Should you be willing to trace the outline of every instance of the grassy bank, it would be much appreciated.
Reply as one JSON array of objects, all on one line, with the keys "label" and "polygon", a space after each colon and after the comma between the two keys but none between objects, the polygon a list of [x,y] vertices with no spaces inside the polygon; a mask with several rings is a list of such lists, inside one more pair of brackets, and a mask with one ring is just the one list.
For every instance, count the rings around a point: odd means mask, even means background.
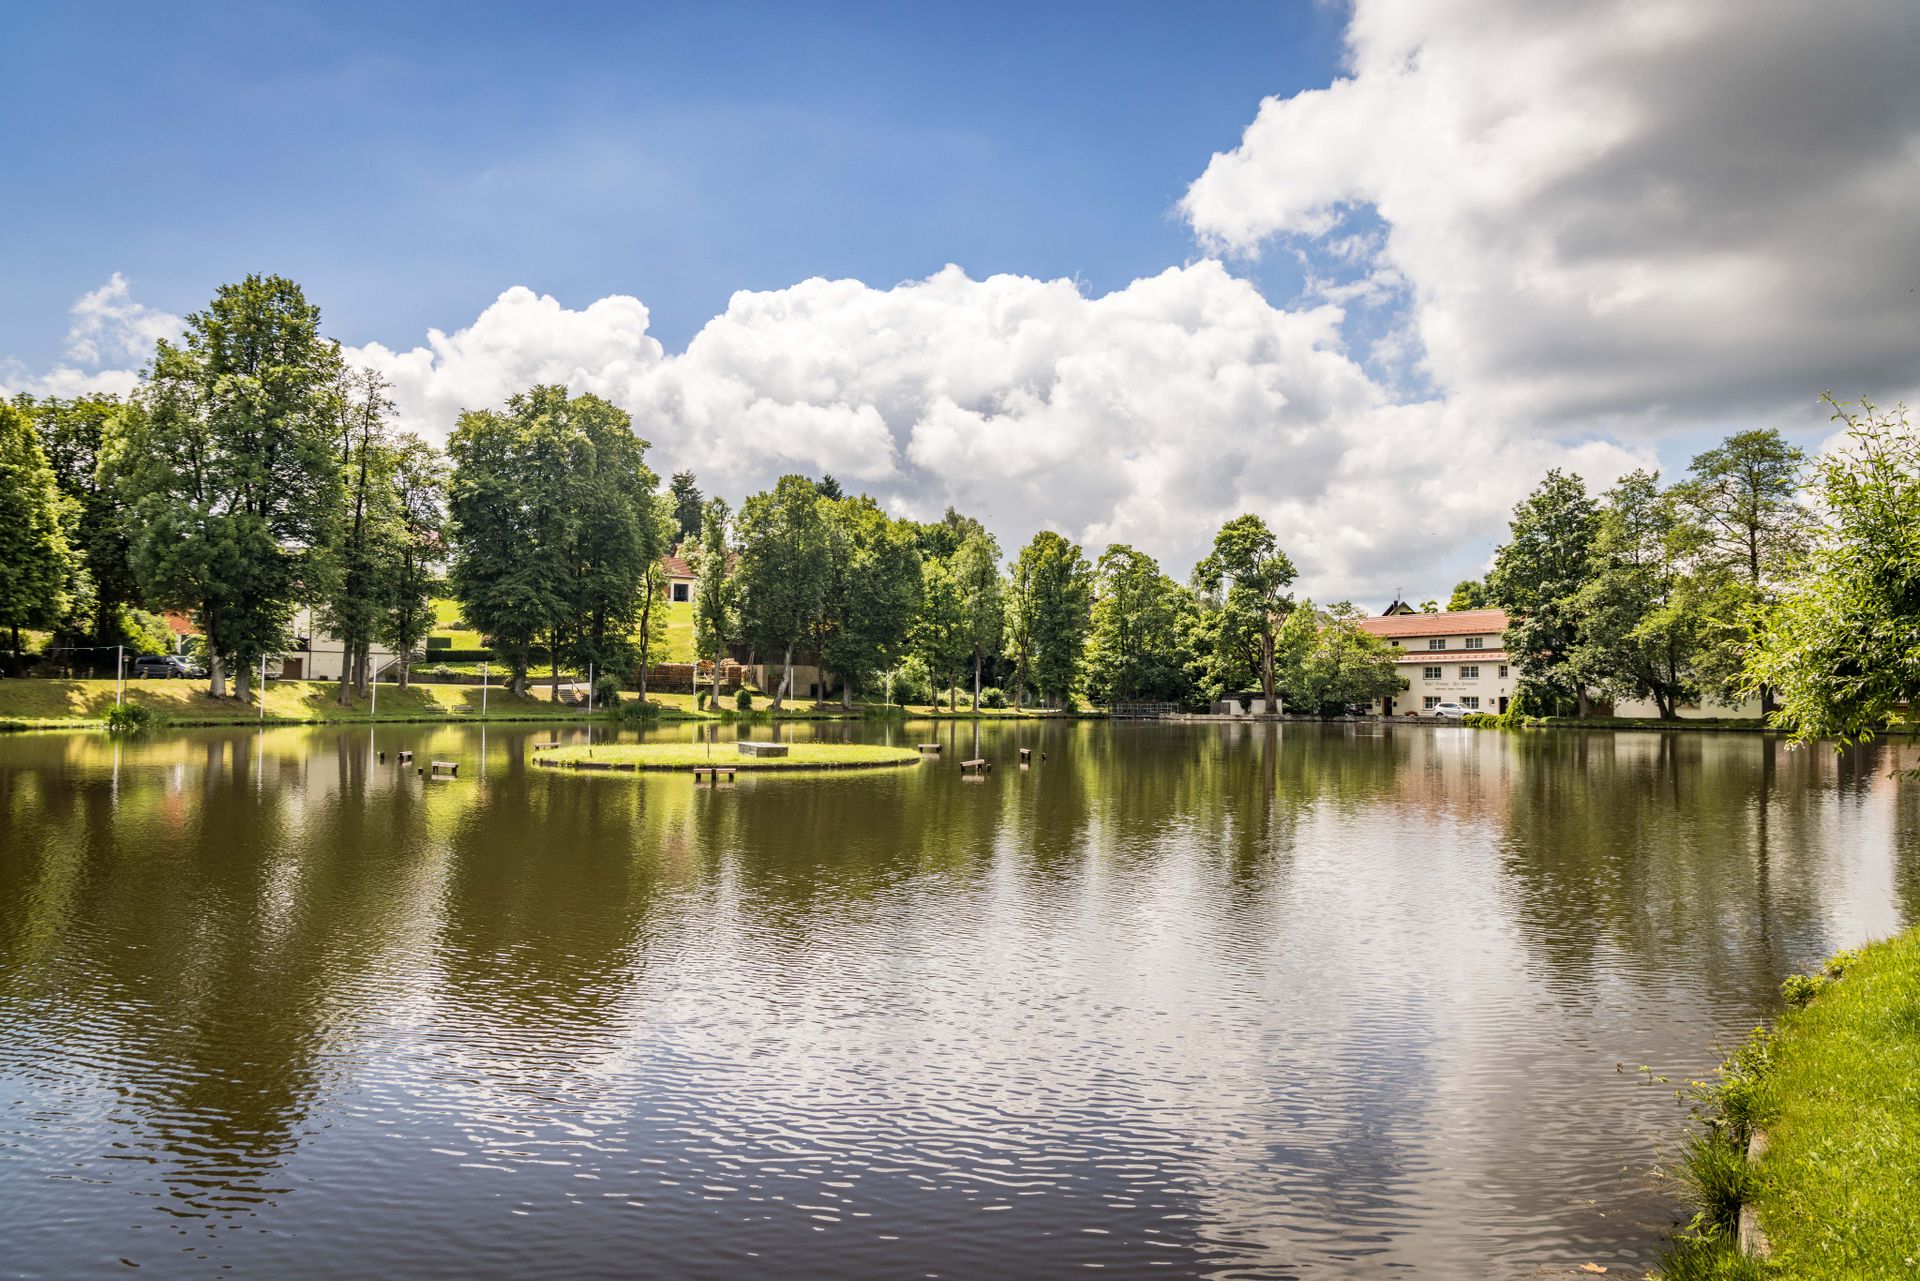
[{"label": "grassy bank", "polygon": [[[1777,1276],[1815,1281],[1920,1275],[1920,1033],[1920,929],[1831,961],[1823,975],[1791,978],[1784,988],[1790,1006],[1772,1033],[1756,1033],[1704,1093],[1707,1104],[1702,1130],[1692,1140],[1681,1172],[1693,1191],[1700,1213],[1659,1274],[1670,1281]],[[1735,1223],[1744,1203],[1772,1248],[1769,1262],[1746,1257],[1737,1248]],[[1755,1131],[1765,1136],[1756,1161],[1745,1160]]]},{"label": "grassy bank", "polygon": [[790,743],[786,757],[759,757],[742,755],[730,744],[648,743],[626,744],[572,745],[533,755],[537,765],[581,769],[630,771],[683,770],[714,765],[746,771],[866,768],[915,764],[922,758],[917,750],[866,744]]},{"label": "grassy bank", "polygon": [[[384,684],[379,691],[376,717],[369,699],[356,698],[349,708],[338,704],[338,684],[301,681],[272,681],[268,686],[264,719],[270,723],[329,723],[467,720],[482,720],[482,691],[479,686],[415,684],[406,690]],[[109,680],[0,679],[0,729],[99,727],[115,701],[115,681]],[[184,726],[258,723],[262,718],[260,702],[209,698],[201,681],[171,680],[129,680],[125,685],[125,701],[152,709],[162,723]],[[517,698],[497,685],[485,693],[486,721],[547,720],[579,716],[575,710],[556,706],[542,697]]]}]

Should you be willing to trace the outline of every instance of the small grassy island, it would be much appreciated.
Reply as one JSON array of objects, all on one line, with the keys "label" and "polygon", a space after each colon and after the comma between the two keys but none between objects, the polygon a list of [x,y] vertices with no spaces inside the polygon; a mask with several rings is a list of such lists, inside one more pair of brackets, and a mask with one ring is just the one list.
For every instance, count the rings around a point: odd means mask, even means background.
[{"label": "small grassy island", "polygon": [[724,742],[710,746],[699,743],[666,743],[569,745],[534,755],[535,764],[559,768],[617,771],[675,771],[716,766],[745,772],[872,768],[907,765],[919,762],[921,754],[915,749],[866,744],[792,743],[782,756],[754,756],[738,751],[734,743]]},{"label": "small grassy island", "polygon": [[[1789,1006],[1774,1033],[1758,1032],[1721,1070],[1720,1080],[1706,1091],[1706,1128],[1693,1139],[1682,1171],[1699,1209],[1692,1231],[1683,1238],[1658,1274],[1667,1281],[1788,1276],[1816,1281],[1914,1275],[1920,1232],[1920,1201],[1912,1193],[1920,1174],[1920,929],[1830,960],[1823,975],[1791,977],[1783,987]],[[1766,1239],[1767,1261],[1741,1254],[1736,1239],[1743,1206]]]}]

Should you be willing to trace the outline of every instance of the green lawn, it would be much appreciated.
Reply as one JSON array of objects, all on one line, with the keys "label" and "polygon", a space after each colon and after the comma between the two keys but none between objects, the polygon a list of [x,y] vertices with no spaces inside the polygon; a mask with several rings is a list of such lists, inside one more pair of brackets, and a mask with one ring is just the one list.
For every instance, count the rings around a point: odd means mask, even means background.
[{"label": "green lawn", "polygon": [[662,661],[674,663],[695,662],[693,606],[690,602],[669,602],[665,606],[667,611],[666,656]]},{"label": "green lawn", "polygon": [[922,759],[918,750],[866,744],[814,743],[792,743],[785,757],[757,757],[740,754],[733,744],[647,743],[625,744],[573,745],[533,755],[536,764],[572,768],[631,771],[684,770],[716,764],[745,771],[864,768],[913,764]]},{"label": "green lawn", "polygon": [[[114,680],[0,679],[0,728],[98,726],[115,700]],[[169,721],[181,724],[251,723],[260,719],[260,703],[211,699],[202,680],[128,680],[125,687],[127,701],[151,707]],[[379,687],[377,712],[379,721],[456,719],[481,720],[482,692],[479,686],[417,684],[404,691],[390,684]],[[369,699],[357,699],[346,709],[337,704],[338,685],[330,682],[272,681],[269,686],[265,711],[267,721],[296,722],[368,721],[372,718]],[[571,709],[558,708],[541,697],[516,698],[497,685],[485,694],[485,720],[545,720],[579,715]]]},{"label": "green lawn", "polygon": [[[1726,1065],[1710,1093],[1708,1126],[1692,1141],[1682,1175],[1692,1188],[1704,1222],[1701,1232],[1679,1241],[1659,1273],[1670,1281],[1778,1276],[1810,1281],[1920,1276],[1920,1058],[1920,928],[1829,962],[1827,977],[1789,979],[1786,990],[1806,1003],[1783,1013],[1773,1034],[1759,1033]],[[1769,1266],[1737,1253],[1730,1223],[1742,1202],[1752,1209],[1773,1250]],[[1765,1135],[1764,1152],[1751,1165],[1742,1159],[1754,1130]]]},{"label": "green lawn", "polygon": [[434,611],[435,625],[431,637],[447,639],[447,648],[460,649],[476,649],[485,647],[480,632],[464,628],[458,602],[447,598],[433,598],[430,603]]},{"label": "green lawn", "polygon": [[1784,1274],[1810,1281],[1920,1275],[1920,1169],[1920,929],[1865,949],[1804,1007],[1783,1016],[1763,1086],[1769,1149],[1759,1164],[1755,1207]]}]

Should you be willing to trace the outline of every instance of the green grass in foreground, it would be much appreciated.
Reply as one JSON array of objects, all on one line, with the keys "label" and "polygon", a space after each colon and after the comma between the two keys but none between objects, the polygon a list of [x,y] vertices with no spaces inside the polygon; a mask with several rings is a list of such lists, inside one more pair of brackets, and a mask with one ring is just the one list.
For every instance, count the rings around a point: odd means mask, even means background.
[{"label": "green grass in foreground", "polygon": [[[343,722],[482,719],[482,692],[479,686],[416,684],[404,691],[393,685],[380,686],[376,718],[368,699],[358,698],[344,708],[337,703],[339,685],[330,682],[270,681],[264,718],[269,722]],[[113,680],[0,679],[0,728],[56,728],[100,726],[116,700]],[[162,724],[250,724],[261,720],[260,703],[209,698],[204,680],[127,680],[126,701],[153,709]],[[539,697],[517,698],[495,685],[484,699],[487,720],[548,720],[579,715]]]},{"label": "green grass in foreground", "polygon": [[741,755],[732,743],[715,743],[710,752],[706,745],[690,743],[572,745],[534,755],[534,762],[543,765],[626,770],[681,770],[716,764],[745,771],[876,767],[909,764],[921,759],[918,750],[866,744],[792,743],[786,757],[753,757]]},{"label": "green grass in foreground", "polygon": [[[1722,1189],[1714,1196],[1738,1195],[1753,1207],[1774,1251],[1767,1266],[1737,1255],[1729,1231],[1708,1229],[1681,1243],[1660,1273],[1670,1281],[1769,1276],[1815,1281],[1920,1275],[1920,1103],[1920,928],[1829,963],[1830,978],[1795,977],[1785,987],[1788,997],[1805,1003],[1784,1013],[1774,1034],[1759,1034],[1730,1062],[1709,1098],[1713,1108],[1705,1138],[1694,1142],[1685,1171],[1691,1183]],[[1747,1133],[1756,1126],[1767,1135],[1766,1154],[1751,1168],[1737,1171],[1726,1163],[1727,1150],[1744,1151]]]}]

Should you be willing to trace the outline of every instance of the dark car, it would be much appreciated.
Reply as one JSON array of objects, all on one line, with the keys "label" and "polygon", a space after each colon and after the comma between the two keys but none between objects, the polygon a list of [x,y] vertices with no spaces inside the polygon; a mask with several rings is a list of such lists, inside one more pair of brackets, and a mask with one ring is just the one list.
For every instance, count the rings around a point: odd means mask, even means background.
[{"label": "dark car", "polygon": [[137,678],[193,678],[205,675],[205,671],[184,657],[176,655],[141,655],[133,661],[131,674]]}]

